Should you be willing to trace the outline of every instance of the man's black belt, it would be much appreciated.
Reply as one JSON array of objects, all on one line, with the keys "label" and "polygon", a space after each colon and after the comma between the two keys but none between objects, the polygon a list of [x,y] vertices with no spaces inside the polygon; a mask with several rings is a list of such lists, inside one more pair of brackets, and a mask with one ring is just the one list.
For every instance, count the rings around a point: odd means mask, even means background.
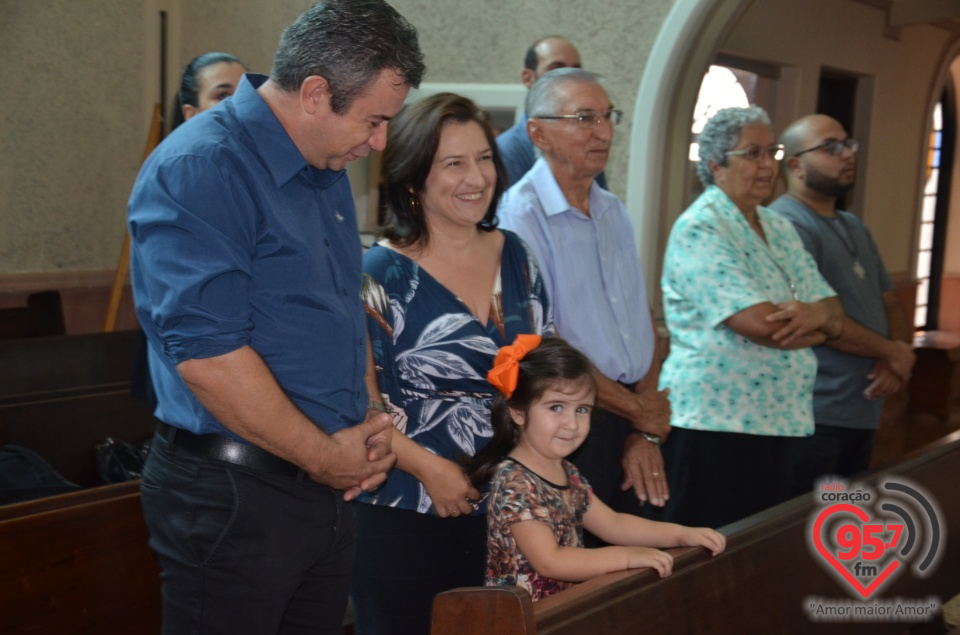
[{"label": "man's black belt", "polygon": [[181,449],[187,452],[265,473],[288,476],[297,476],[302,471],[299,467],[254,445],[241,442],[215,433],[199,435],[161,422],[158,427],[157,434],[168,442],[172,450]]}]

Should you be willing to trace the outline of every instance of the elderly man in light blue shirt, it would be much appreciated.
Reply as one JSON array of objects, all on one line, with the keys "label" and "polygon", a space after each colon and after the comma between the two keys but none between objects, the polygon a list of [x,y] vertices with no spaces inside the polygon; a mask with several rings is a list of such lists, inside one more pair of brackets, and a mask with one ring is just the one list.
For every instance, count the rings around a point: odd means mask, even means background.
[{"label": "elderly man in light blue shirt", "polygon": [[633,229],[620,200],[594,183],[596,176],[604,170],[621,112],[613,108],[597,74],[568,67],[545,74],[531,87],[526,104],[528,134],[543,154],[530,171],[504,195],[499,213],[500,227],[516,232],[529,244],[539,262],[553,305],[558,334],[588,355],[598,369],[598,408],[588,440],[571,458],[592,485],[597,495],[617,511],[640,514],[638,500],[662,507],[669,495],[658,442],[669,432],[669,406],[666,394],[657,390],[659,355]]}]

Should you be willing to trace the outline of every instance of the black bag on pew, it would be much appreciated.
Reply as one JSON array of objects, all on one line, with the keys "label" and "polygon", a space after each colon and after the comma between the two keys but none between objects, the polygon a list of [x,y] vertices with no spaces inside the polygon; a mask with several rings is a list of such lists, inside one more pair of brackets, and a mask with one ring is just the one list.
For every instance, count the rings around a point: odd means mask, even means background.
[{"label": "black bag on pew", "polygon": [[126,442],[113,439],[108,437],[105,442],[96,446],[96,457],[99,473],[104,482],[108,484],[118,483],[141,478],[143,468],[149,449],[149,441],[139,446]]},{"label": "black bag on pew", "polygon": [[30,500],[80,490],[80,486],[65,479],[46,461],[32,450],[16,445],[5,445],[0,450],[0,505]]}]

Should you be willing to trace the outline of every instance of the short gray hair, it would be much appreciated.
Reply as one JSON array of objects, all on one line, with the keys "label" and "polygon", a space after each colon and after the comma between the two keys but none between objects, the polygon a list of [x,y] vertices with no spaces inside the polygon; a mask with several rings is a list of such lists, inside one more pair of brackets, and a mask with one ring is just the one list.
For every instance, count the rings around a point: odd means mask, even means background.
[{"label": "short gray hair", "polygon": [[743,127],[752,124],[760,124],[771,125],[770,118],[763,108],[755,105],[747,107],[734,107],[722,109],[707,121],[697,140],[699,147],[699,161],[696,167],[697,174],[704,187],[714,184],[713,174],[708,163],[712,162],[719,166],[727,165],[726,152],[732,150],[737,144]]},{"label": "short gray hair", "polygon": [[528,118],[556,115],[563,104],[559,103],[559,87],[567,83],[590,83],[602,85],[603,77],[596,73],[573,67],[565,67],[556,69],[546,73],[537,80],[530,89],[525,101],[525,108]]}]

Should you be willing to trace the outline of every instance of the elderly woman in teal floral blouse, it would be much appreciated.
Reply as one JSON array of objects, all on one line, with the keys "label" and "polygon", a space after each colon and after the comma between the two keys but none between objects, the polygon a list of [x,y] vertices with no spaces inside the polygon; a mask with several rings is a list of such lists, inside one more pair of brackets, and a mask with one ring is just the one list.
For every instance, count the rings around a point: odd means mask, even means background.
[{"label": "elderly woman in teal floral blouse", "polygon": [[382,167],[383,193],[391,218],[384,237],[364,257],[364,295],[379,392],[397,427],[392,442],[398,457],[397,467],[379,490],[363,495],[356,507],[358,543],[357,568],[352,594],[357,634],[388,633],[392,635],[428,633],[433,595],[449,588],[484,584],[486,534],[484,493],[475,489],[462,470],[462,461],[480,449],[491,437],[490,412],[494,390],[485,377],[499,348],[512,342],[517,334],[553,334],[552,316],[537,265],[526,245],[512,233],[496,230],[495,211],[503,190],[503,172],[489,124],[480,110],[466,98],[443,93],[410,105],[392,121]]},{"label": "elderly woman in teal floral blouse", "polygon": [[662,281],[665,317],[670,333],[670,352],[661,372],[661,388],[670,388],[673,430],[663,450],[672,496],[660,519],[690,525],[722,526],[789,498],[794,438],[813,434],[812,390],[818,362],[810,347],[840,336],[843,312],[836,295],[820,274],[790,222],[760,205],[771,194],[783,149],[777,145],[766,113],[759,107],[722,109],[707,123],[699,137],[700,160],[696,170],[707,190],[677,219],[667,244]]}]

